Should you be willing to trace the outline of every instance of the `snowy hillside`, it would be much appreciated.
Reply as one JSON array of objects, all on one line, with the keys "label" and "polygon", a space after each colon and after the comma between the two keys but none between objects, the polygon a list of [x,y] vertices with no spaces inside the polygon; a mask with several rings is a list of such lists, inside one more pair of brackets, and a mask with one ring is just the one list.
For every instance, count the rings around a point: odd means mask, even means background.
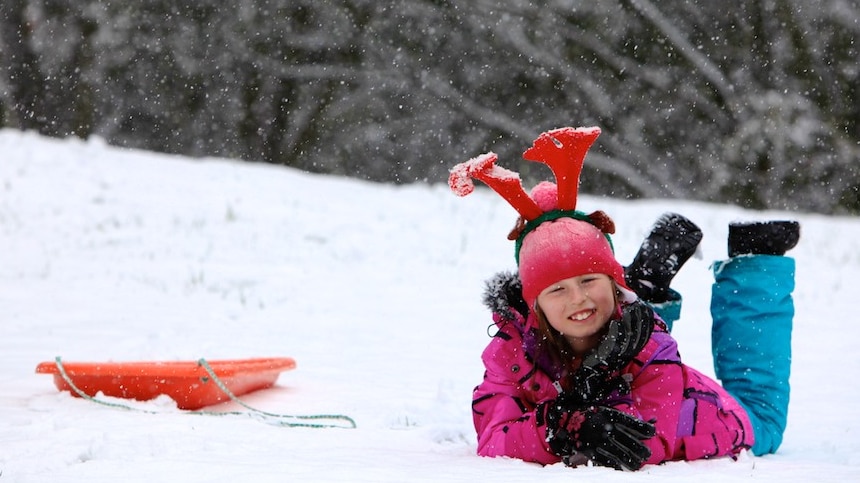
[{"label": "snowy hillside", "polygon": [[[802,222],[802,241],[792,253],[798,261],[792,402],[784,444],[777,455],[650,466],[633,475],[600,468],[543,467],[514,460],[477,458],[470,411],[471,390],[483,376],[480,357],[491,321],[480,301],[484,280],[496,272],[514,268],[512,243],[505,239],[516,215],[511,207],[487,189],[461,200],[442,185],[396,187],[314,175],[277,167],[211,159],[197,160],[110,148],[97,141],[53,140],[6,129],[0,132],[0,442],[0,482],[445,481],[698,481],[860,481],[860,385],[860,317],[854,301],[860,284],[860,219],[743,211],[738,208],[670,200],[633,202],[585,197],[579,202],[583,210],[603,209],[613,217],[620,231],[614,239],[620,261],[628,263],[654,219],[666,210],[680,211],[703,227],[702,259],[691,259],[674,283],[687,299],[675,332],[685,361],[711,375],[709,332],[710,261],[724,256],[728,221],[793,217]],[[56,391],[50,376],[34,374],[37,363],[60,356],[66,361],[186,360],[286,356],[296,358],[298,368],[282,374],[275,387],[242,397],[252,407],[283,415],[343,414],[355,419],[357,429],[284,428],[246,417],[184,414],[168,398],[131,405],[151,412],[106,407]],[[479,153],[451,153],[451,166]],[[232,402],[210,410],[245,411]]]}]

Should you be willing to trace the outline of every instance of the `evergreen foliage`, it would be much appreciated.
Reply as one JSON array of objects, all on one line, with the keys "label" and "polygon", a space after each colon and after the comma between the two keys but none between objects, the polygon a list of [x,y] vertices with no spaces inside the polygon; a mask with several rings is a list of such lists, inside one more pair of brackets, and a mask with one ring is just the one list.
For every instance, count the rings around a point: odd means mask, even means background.
[{"label": "evergreen foliage", "polygon": [[545,177],[541,167],[520,161],[520,155],[538,133],[555,127],[596,125],[603,128],[583,177],[583,191],[621,197],[668,197],[737,204],[749,208],[787,209],[828,213],[860,213],[860,54],[856,40],[860,31],[860,6],[853,0],[756,0],[731,4],[701,0],[532,1],[440,0],[245,0],[233,6],[213,0],[126,2],[44,0],[4,0],[0,23],[0,125],[56,136],[99,136],[116,145],[197,156],[222,156],[287,165],[306,170],[397,183],[444,181],[451,165],[492,149],[502,161],[529,178]]}]

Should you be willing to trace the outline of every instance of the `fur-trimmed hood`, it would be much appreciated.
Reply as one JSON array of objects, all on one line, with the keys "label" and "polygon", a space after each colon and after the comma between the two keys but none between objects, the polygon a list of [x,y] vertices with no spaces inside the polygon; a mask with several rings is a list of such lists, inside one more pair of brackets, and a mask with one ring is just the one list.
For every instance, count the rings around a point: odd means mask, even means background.
[{"label": "fur-trimmed hood", "polygon": [[501,334],[506,326],[511,327],[518,332],[522,348],[532,362],[556,380],[560,378],[565,368],[552,362],[548,352],[539,350],[542,338],[534,321],[529,324],[530,311],[522,295],[522,285],[517,273],[513,272],[500,272],[486,281],[486,285],[483,300],[484,304],[493,312],[493,318]]},{"label": "fur-trimmed hood", "polygon": [[498,314],[504,321],[518,321],[522,323],[528,318],[529,313],[529,309],[522,295],[522,285],[518,273],[514,272],[507,271],[498,273],[486,281],[483,297],[483,302],[494,314]]}]

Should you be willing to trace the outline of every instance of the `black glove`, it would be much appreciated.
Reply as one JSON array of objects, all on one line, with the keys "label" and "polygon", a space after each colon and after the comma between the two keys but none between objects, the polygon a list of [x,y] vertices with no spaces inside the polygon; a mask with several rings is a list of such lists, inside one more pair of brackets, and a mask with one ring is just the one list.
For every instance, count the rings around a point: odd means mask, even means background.
[{"label": "black glove", "polygon": [[573,390],[583,403],[595,403],[600,402],[616,390],[622,392],[629,391],[629,387],[625,381],[615,374],[623,368],[643,349],[652,334],[654,322],[654,311],[646,304],[638,300],[622,307],[622,317],[608,321],[606,333],[595,348],[586,354],[580,367],[573,375]]},{"label": "black glove", "polygon": [[650,306],[638,300],[632,303],[622,306],[621,318],[610,320],[607,325],[607,331],[597,346],[588,353],[581,366],[612,372],[618,371],[630,363],[633,359],[644,347],[652,334],[655,317],[654,313]]},{"label": "black glove", "polygon": [[537,405],[537,425],[545,425],[547,442],[554,453],[562,458],[567,466],[577,466],[590,461],[595,465],[610,467],[620,470],[639,470],[651,455],[650,449],[642,442],[654,436],[656,431],[654,425],[609,407],[599,406],[590,406],[580,409],[569,409],[559,404],[557,399]]}]

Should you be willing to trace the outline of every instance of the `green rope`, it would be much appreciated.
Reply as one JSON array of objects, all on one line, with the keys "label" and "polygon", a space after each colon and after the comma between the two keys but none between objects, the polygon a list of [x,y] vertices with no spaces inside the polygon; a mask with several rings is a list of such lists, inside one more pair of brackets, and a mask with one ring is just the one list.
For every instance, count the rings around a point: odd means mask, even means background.
[{"label": "green rope", "polygon": [[133,410],[149,413],[156,413],[153,411],[149,411],[133,408],[126,405],[99,400],[88,395],[78,388],[71,380],[66,372],[59,356],[56,356],[55,362],[60,374],[63,379],[78,396],[95,403],[118,409]]},{"label": "green rope", "polygon": [[[249,410],[249,413],[237,411],[224,412],[206,411],[185,411],[186,414],[217,416],[247,416],[265,423],[278,426],[291,427],[326,428],[346,428],[351,429],[357,427],[355,421],[348,416],[335,414],[311,415],[289,415],[272,413],[256,409],[250,406],[233,394],[216,374],[205,359],[198,359],[198,364],[204,368],[217,387],[234,402]],[[165,412],[140,409],[128,405],[100,400],[85,393],[74,384],[66,372],[59,355],[55,361],[60,374],[63,379],[78,396],[91,402],[113,408],[135,411],[151,414],[162,414]],[[333,422],[323,422],[328,420]]]},{"label": "green rope", "polygon": [[[327,420],[342,421],[348,423],[349,428],[356,428],[356,424],[352,418],[344,415],[329,414],[317,415],[287,415],[271,413],[259,410],[249,406],[232,393],[215,373],[206,361],[202,357],[198,362],[208,373],[219,388],[233,401],[251,411],[250,415],[269,423],[291,427],[312,427],[316,428],[333,427],[343,427],[342,425],[331,423],[312,423],[294,422],[297,421],[320,421]],[[294,420],[292,423],[288,420]]]}]

